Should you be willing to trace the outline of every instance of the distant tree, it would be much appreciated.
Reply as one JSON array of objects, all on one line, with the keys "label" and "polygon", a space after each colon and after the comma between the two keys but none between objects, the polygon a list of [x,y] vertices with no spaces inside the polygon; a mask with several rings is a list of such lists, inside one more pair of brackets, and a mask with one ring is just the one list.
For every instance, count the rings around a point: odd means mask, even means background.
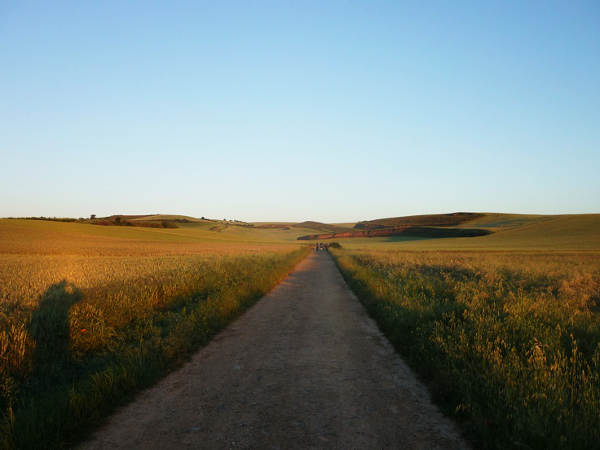
[{"label": "distant tree", "polygon": [[91,214],[90,216],[90,220],[94,220],[96,217],[96,215],[95,214]]}]

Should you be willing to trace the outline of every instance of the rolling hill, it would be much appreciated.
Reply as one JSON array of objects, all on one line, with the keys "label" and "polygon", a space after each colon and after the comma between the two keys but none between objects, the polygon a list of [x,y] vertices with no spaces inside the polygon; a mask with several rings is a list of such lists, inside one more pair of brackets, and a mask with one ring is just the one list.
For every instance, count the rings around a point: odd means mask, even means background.
[{"label": "rolling hill", "polygon": [[457,226],[472,220],[481,218],[485,215],[481,213],[455,212],[456,213],[440,214],[418,215],[378,219],[358,222],[354,227],[355,229],[362,230],[383,229],[393,227],[418,226],[427,227],[448,227]]},{"label": "rolling hill", "polygon": [[[71,232],[101,238],[133,238],[140,241],[223,242],[233,242],[293,243],[299,240],[337,239],[345,246],[355,248],[359,247],[384,246],[390,249],[423,250],[459,250],[590,251],[600,251],[600,214],[556,215],[537,215],[494,213],[462,213],[386,218],[360,222],[356,224],[329,224],[313,221],[295,222],[260,222],[252,223],[207,219],[181,215],[150,214],[146,215],[114,215],[96,220],[108,220],[112,226],[117,217],[136,226],[99,227],[90,225],[91,221],[87,220],[69,224],[60,222],[37,220],[20,221],[12,220],[3,221],[5,227],[11,228],[19,223],[18,229],[47,233],[57,231]],[[64,240],[57,235],[57,242]],[[164,220],[169,226],[161,226]]]},{"label": "rolling hill", "polygon": [[419,235],[411,236],[408,230],[402,236],[375,237],[367,239],[343,239],[344,245],[355,247],[364,247],[385,245],[391,248],[400,248],[411,250],[482,250],[568,251],[600,251],[600,214],[546,215],[531,215],[492,213],[478,213],[477,217],[464,221],[452,228],[448,227],[437,228],[441,230],[466,229],[475,229],[492,231],[487,235],[467,238],[461,237],[442,239],[424,239]]}]

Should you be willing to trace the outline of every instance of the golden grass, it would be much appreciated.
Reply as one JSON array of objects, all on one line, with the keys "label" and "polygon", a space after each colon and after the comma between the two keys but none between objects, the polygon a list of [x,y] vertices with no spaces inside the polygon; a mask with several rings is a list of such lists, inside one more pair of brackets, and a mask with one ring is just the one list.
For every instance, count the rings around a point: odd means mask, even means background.
[{"label": "golden grass", "polygon": [[386,334],[408,361],[427,381],[436,399],[448,413],[456,416],[481,448],[505,448],[584,449],[597,447],[600,436],[600,253],[521,252],[388,251],[372,249],[363,251],[335,250],[335,255],[344,275]]},{"label": "golden grass", "polygon": [[235,226],[221,234],[208,230],[202,225],[176,229],[159,229],[128,227],[109,227],[72,223],[19,220],[0,220],[0,448],[37,448],[42,441],[47,448],[58,445],[81,427],[94,422],[132,392],[156,380],[276,284],[307,251],[287,234],[282,238],[273,232],[259,232],[251,235]]},{"label": "golden grass", "polygon": [[265,251],[276,251],[289,249],[290,245],[298,245],[291,236],[280,236],[276,233],[263,230],[251,233],[234,229],[225,233],[212,232],[205,229],[192,226],[179,229],[160,229],[136,227],[121,227],[44,221],[0,219],[0,254],[33,255],[129,256],[194,255],[255,253]]}]

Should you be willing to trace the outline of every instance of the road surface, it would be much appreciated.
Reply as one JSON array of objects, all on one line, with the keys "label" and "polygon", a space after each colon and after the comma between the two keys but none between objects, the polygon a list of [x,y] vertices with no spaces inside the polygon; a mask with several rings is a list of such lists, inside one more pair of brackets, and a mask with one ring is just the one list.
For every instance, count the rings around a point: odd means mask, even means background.
[{"label": "road surface", "polygon": [[451,421],[443,416],[431,402],[427,392],[396,353],[350,290],[327,252],[318,252],[309,256],[279,285],[202,349],[184,366],[141,394],[130,404],[118,411],[81,447],[86,449],[257,448],[276,449],[299,448],[344,448],[462,449],[468,447]]}]

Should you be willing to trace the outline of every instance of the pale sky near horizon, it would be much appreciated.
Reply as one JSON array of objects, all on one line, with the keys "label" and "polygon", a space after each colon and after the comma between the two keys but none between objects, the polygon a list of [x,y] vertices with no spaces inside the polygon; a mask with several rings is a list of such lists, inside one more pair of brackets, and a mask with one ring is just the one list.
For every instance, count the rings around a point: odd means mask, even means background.
[{"label": "pale sky near horizon", "polygon": [[426,213],[481,211],[525,213],[600,213],[600,1],[401,2],[397,1],[145,2],[0,2],[0,216],[80,216],[161,212],[244,220],[316,220],[337,222]]}]

